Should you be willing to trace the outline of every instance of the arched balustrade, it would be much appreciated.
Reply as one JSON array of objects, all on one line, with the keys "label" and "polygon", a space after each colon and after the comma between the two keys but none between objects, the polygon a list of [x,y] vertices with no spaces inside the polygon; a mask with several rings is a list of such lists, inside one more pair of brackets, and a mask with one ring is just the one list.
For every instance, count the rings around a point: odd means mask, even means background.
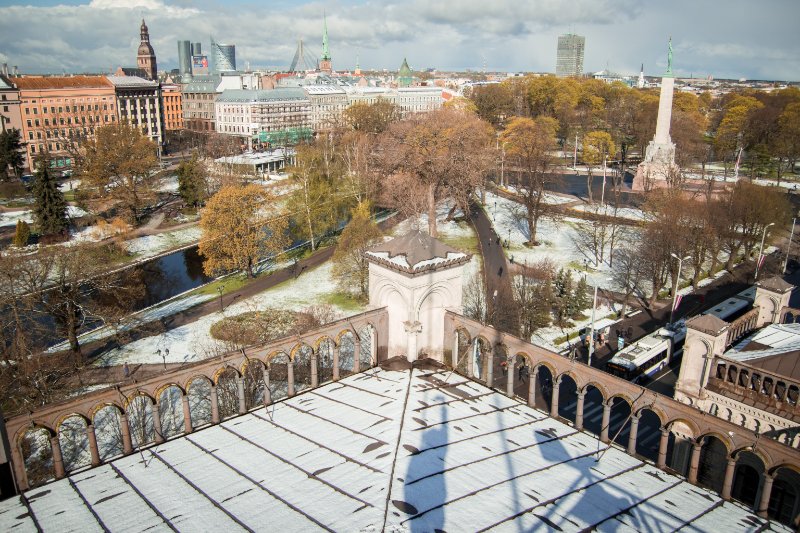
[{"label": "arched balustrade", "polygon": [[288,338],[190,365],[138,383],[132,383],[91,393],[70,401],[53,404],[30,414],[9,418],[5,426],[15,444],[12,448],[12,462],[18,489],[22,490],[59,478],[76,469],[98,465],[143,446],[151,445],[246,412],[342,376],[372,368],[386,353],[385,339],[386,311],[379,309],[332,323],[299,337]]}]

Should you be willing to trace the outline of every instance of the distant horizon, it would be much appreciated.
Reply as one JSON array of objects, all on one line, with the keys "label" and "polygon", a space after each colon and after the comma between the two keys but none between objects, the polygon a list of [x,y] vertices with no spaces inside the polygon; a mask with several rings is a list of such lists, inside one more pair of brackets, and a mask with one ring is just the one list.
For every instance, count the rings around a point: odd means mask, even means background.
[{"label": "distant horizon", "polygon": [[275,0],[267,6],[253,5],[243,0],[232,0],[223,6],[214,0],[40,0],[36,6],[17,5],[14,0],[0,0],[4,15],[0,21],[0,60],[32,74],[86,71],[108,72],[120,66],[135,66],[141,18],[146,20],[161,71],[177,67],[177,41],[201,42],[206,52],[211,35],[218,41],[236,45],[237,65],[242,70],[245,64],[289,66],[299,37],[316,58],[321,51],[323,9],[326,13],[333,68],[353,71],[358,56],[362,70],[397,70],[405,57],[418,71],[444,64],[443,71],[481,71],[491,60],[495,72],[555,73],[557,37],[571,32],[586,37],[584,72],[597,72],[605,69],[625,75],[637,75],[643,62],[648,76],[659,76],[666,68],[667,41],[673,37],[675,76],[738,80],[800,81],[800,43],[795,37],[794,23],[800,19],[800,3],[788,0],[766,0],[756,5],[748,0],[729,0],[723,10],[712,0],[676,0],[668,5],[637,0],[572,0],[566,10],[566,1],[462,0],[446,5],[400,0],[346,0],[333,6],[306,1]]}]

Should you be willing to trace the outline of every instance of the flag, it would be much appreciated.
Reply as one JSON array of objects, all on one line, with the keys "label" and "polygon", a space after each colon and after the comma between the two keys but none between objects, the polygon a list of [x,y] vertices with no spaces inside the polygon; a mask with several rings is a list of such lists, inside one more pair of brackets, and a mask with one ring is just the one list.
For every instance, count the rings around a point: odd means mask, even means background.
[{"label": "flag", "polygon": [[682,299],[682,295],[680,294],[678,294],[675,299],[674,304],[672,310],[673,311],[678,308]]},{"label": "flag", "polygon": [[762,268],[766,255],[762,254],[759,257],[758,263],[758,267],[759,269]]}]

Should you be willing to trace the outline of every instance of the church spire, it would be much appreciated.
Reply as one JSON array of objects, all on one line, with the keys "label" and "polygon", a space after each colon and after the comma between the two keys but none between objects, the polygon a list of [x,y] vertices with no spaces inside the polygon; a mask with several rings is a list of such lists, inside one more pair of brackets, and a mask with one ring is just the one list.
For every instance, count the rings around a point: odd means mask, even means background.
[{"label": "church spire", "polygon": [[322,46],[322,52],[321,61],[330,61],[331,59],[329,50],[328,39],[328,35],[326,17],[325,13],[323,14],[324,24]]}]

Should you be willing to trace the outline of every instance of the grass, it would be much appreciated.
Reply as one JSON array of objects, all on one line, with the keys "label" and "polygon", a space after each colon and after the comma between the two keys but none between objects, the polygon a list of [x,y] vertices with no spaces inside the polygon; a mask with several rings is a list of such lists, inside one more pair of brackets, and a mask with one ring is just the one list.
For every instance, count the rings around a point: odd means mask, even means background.
[{"label": "grass", "polygon": [[467,251],[476,255],[479,251],[477,236],[458,236],[450,237],[446,235],[440,236],[440,240],[446,244],[460,250]]},{"label": "grass", "polygon": [[63,193],[64,199],[68,202],[72,202],[76,201],[76,191],[74,190],[68,190],[70,191],[66,191]]},{"label": "grass", "polygon": [[201,295],[214,295],[218,296],[220,288],[222,288],[222,295],[236,291],[249,284],[252,280],[241,274],[235,274],[224,278],[215,280],[189,293],[190,296]]},{"label": "grass", "polygon": [[363,307],[363,302],[357,298],[348,293],[336,292],[325,295],[324,302],[330,305],[338,307],[347,311],[360,311]]}]

